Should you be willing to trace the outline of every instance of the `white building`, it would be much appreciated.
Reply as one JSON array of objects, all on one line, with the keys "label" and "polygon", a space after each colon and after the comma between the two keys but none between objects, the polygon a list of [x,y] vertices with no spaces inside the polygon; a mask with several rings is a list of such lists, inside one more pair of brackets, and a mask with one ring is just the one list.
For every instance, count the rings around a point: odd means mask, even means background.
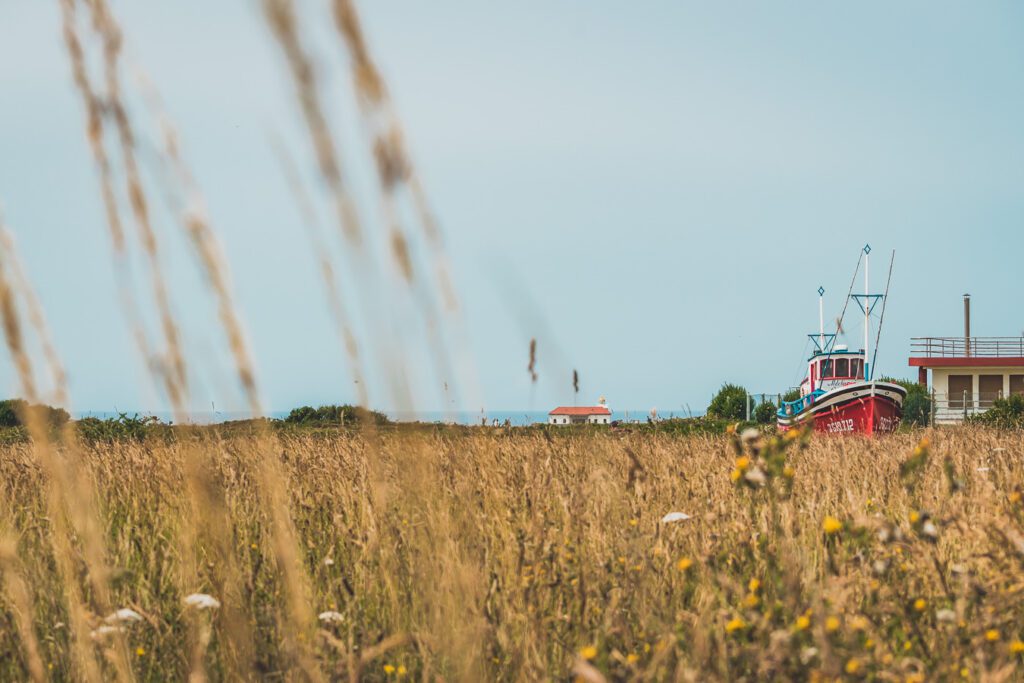
[{"label": "white building", "polygon": [[605,404],[596,406],[576,407],[559,407],[549,412],[549,424],[556,425],[589,424],[611,424],[611,411]]},{"label": "white building", "polygon": [[931,392],[933,399],[933,414],[935,423],[953,423],[990,408],[995,400],[1024,393],[1024,337],[972,337],[970,333],[970,299],[965,294],[965,333],[963,337],[922,337],[912,339],[912,355],[909,360],[909,366],[918,368],[920,384],[928,386],[928,371],[931,370]]}]

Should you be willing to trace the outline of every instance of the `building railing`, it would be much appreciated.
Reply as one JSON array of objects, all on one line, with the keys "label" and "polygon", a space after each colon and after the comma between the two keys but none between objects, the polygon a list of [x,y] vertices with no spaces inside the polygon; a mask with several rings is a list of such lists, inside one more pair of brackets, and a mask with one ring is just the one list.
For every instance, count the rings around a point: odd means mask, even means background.
[{"label": "building railing", "polygon": [[991,408],[996,400],[1004,397],[1003,392],[984,392],[975,395],[967,391],[948,394],[932,393],[931,416],[933,424],[945,424],[963,421],[968,417],[982,413]]},{"label": "building railing", "polygon": [[1024,357],[1024,336],[1018,337],[920,337],[911,339],[911,356],[916,357],[953,357],[957,358],[974,357],[994,358],[1005,357]]}]

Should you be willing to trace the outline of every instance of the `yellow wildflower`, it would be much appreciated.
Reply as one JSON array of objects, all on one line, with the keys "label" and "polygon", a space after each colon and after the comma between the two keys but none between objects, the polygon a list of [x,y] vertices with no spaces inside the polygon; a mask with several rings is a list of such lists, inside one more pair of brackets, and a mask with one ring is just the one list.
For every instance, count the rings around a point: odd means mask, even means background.
[{"label": "yellow wildflower", "polygon": [[683,557],[685,558],[680,558],[676,564],[678,570],[685,571],[693,565],[693,561],[689,558]]},{"label": "yellow wildflower", "polygon": [[649,653],[651,648],[651,647],[649,643],[645,643],[643,647],[644,654],[645,653]]},{"label": "yellow wildflower", "polygon": [[737,469],[733,469],[730,474],[730,478],[734,483],[739,481],[742,476],[741,470]]},{"label": "yellow wildflower", "polygon": [[735,462],[736,469],[740,470],[741,472],[745,471],[749,468],[750,464],[750,459],[746,456],[740,456]]},{"label": "yellow wildflower", "polygon": [[136,648],[136,655],[142,657],[140,656],[145,656],[146,652],[144,648],[140,646],[140,647]]},{"label": "yellow wildflower", "polygon": [[385,664],[383,667],[384,672],[389,675],[394,673],[396,669],[393,665],[389,664]]},{"label": "yellow wildflower", "polygon": [[908,651],[912,649],[912,644],[910,641],[906,641],[903,645],[903,650]]},{"label": "yellow wildflower", "polygon": [[1001,634],[997,629],[991,629],[986,631],[985,635],[985,639],[990,642],[995,642],[1000,640]]},{"label": "yellow wildflower", "polygon": [[750,593],[744,599],[744,605],[750,608],[754,608],[757,607],[760,601],[757,595]]},{"label": "yellow wildflower", "polygon": [[407,672],[407,668],[403,665],[399,665],[397,668],[397,675],[401,677],[402,676],[404,676]]},{"label": "yellow wildflower", "polygon": [[731,620],[726,624],[725,629],[727,633],[733,633],[740,630],[744,629],[746,626],[745,622],[740,618],[736,617]]},{"label": "yellow wildflower", "polygon": [[913,510],[909,514],[909,520],[912,524],[916,524],[920,520],[920,516],[919,511]]},{"label": "yellow wildflower", "polygon": [[586,660],[590,660],[596,657],[598,652],[596,647],[592,645],[589,645],[582,648],[579,653],[582,658]]},{"label": "yellow wildflower", "polygon": [[855,658],[851,658],[853,659],[848,660],[845,666],[845,670],[847,674],[856,674],[860,667],[860,662]]},{"label": "yellow wildflower", "polygon": [[865,640],[864,645],[865,649],[869,649],[873,648],[874,644],[875,644],[873,640],[874,639],[869,638]]},{"label": "yellow wildflower", "polygon": [[923,612],[927,607],[927,601],[922,598],[918,598],[913,604],[913,608],[918,612]]},{"label": "yellow wildflower", "polygon": [[823,521],[822,526],[825,533],[831,535],[838,533],[843,529],[843,522],[832,516],[826,516]]},{"label": "yellow wildflower", "polygon": [[638,519],[634,518],[633,518],[629,520],[629,525],[634,527],[638,525],[639,521]]},{"label": "yellow wildflower", "polygon": [[761,583],[758,578],[753,578],[749,581],[748,588],[749,592],[754,593],[758,592],[761,585]]},{"label": "yellow wildflower", "polygon": [[1015,654],[1019,654],[1024,653],[1024,641],[1019,640],[1015,640],[1009,644],[1009,649],[1010,653]]},{"label": "yellow wildflower", "polygon": [[1020,492],[1015,491],[1010,493],[1008,497],[1009,502],[1016,504],[1020,502],[1022,497]]},{"label": "yellow wildflower", "polygon": [[840,620],[835,616],[829,616],[826,620],[825,624],[825,628],[826,632],[832,633],[837,631],[840,627]]},{"label": "yellow wildflower", "polygon": [[640,659],[639,655],[633,653],[629,653],[626,658],[628,664],[632,664],[636,663]]},{"label": "yellow wildflower", "polygon": [[795,629],[798,631],[806,630],[810,625],[811,622],[809,617],[805,615],[800,615],[802,616],[798,617],[795,623]]},{"label": "yellow wildflower", "polygon": [[793,478],[795,475],[795,471],[793,467],[786,465],[783,470],[783,476],[787,478]]}]

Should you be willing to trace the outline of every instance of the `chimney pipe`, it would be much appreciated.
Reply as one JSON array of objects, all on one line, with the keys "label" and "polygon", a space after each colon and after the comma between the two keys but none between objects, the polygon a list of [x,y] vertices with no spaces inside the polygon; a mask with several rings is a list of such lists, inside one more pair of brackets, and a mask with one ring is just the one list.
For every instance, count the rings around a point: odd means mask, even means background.
[{"label": "chimney pipe", "polygon": [[965,355],[969,357],[971,356],[971,349],[970,314],[970,294],[963,294],[964,310],[964,329],[965,351]]}]

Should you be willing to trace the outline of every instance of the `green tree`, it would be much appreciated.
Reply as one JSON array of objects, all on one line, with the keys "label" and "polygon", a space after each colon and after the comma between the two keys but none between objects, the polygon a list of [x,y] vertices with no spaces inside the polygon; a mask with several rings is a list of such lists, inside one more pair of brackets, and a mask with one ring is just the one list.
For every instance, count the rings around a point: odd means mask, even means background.
[{"label": "green tree", "polygon": [[743,420],[746,416],[746,402],[748,395],[744,387],[725,382],[719,391],[713,398],[707,410],[708,415],[722,419],[737,420]]},{"label": "green tree", "polygon": [[58,429],[68,422],[70,417],[66,410],[46,405],[31,405],[22,399],[9,399],[0,401],[0,427],[14,427],[25,426],[25,421],[30,414],[36,416],[44,426],[54,429]]},{"label": "green tree", "polygon": [[346,404],[347,405],[328,405],[315,408],[308,406],[304,406],[291,410],[285,419],[286,423],[312,425],[322,425],[357,424],[367,419],[378,425],[388,424],[390,421],[385,414]]},{"label": "green tree", "polygon": [[777,412],[778,408],[774,402],[766,401],[757,405],[753,413],[753,417],[756,422],[760,424],[772,424],[776,422],[777,418]]},{"label": "green tree", "polygon": [[885,377],[879,380],[896,384],[906,389],[907,393],[903,403],[902,414],[902,423],[916,426],[927,426],[930,420],[931,406],[931,399],[927,387],[919,383],[908,380]]},{"label": "green tree", "polygon": [[0,426],[5,427],[16,427],[21,426],[21,416],[24,415],[25,407],[27,406],[26,402],[20,399],[9,399],[0,401]]},{"label": "green tree", "polygon": [[1004,399],[998,399],[994,401],[992,407],[986,411],[968,418],[971,423],[1007,429],[1015,429],[1024,428],[1024,396],[1017,394]]},{"label": "green tree", "polygon": [[790,402],[798,400],[801,396],[801,390],[797,387],[789,390],[783,394],[782,399],[785,402]]}]

